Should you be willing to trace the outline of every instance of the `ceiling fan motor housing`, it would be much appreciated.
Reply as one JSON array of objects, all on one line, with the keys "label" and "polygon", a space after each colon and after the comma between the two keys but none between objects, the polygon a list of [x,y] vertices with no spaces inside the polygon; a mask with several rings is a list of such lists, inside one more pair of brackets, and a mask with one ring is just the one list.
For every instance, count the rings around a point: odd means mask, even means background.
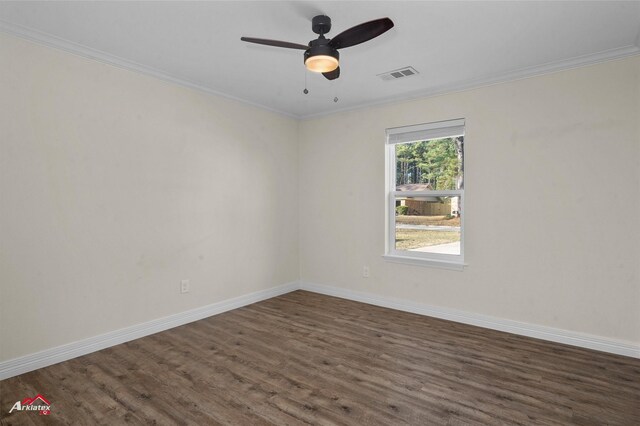
[{"label": "ceiling fan motor housing", "polygon": [[331,29],[331,21],[330,17],[323,15],[319,15],[312,18],[312,30],[314,33],[322,35],[328,33]]}]

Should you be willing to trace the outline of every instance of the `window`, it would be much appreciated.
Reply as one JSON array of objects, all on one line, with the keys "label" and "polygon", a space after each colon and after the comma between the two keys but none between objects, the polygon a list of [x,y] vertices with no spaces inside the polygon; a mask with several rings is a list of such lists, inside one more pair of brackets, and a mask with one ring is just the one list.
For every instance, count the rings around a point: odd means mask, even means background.
[{"label": "window", "polygon": [[464,263],[464,207],[464,119],[453,120],[398,128],[387,129],[386,155],[387,159],[386,173],[387,213],[386,248],[385,260],[437,266],[461,270]]}]

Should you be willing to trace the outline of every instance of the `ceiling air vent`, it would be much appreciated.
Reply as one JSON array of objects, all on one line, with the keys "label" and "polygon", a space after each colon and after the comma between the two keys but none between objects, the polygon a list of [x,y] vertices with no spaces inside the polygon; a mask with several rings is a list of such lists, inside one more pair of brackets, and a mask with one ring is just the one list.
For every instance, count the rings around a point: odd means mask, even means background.
[{"label": "ceiling air vent", "polygon": [[382,80],[387,81],[395,80],[412,76],[418,74],[418,73],[414,68],[410,66],[376,75],[382,79]]}]

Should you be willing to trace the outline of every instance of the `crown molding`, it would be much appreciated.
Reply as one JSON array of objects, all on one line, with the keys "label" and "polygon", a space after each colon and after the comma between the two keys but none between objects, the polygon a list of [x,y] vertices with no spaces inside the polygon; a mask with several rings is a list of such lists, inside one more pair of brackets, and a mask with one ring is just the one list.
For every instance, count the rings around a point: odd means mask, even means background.
[{"label": "crown molding", "polygon": [[425,90],[406,93],[382,100],[362,103],[339,109],[304,115],[296,114],[276,109],[225,93],[214,90],[191,81],[173,76],[152,67],[147,66],[36,30],[19,25],[0,20],[0,31],[24,39],[86,58],[91,59],[124,69],[140,73],[211,95],[218,96],[298,120],[305,120],[329,116],[333,114],[347,112],[366,108],[394,104],[419,99],[464,91],[497,84],[533,77],[625,58],[631,56],[640,55],[640,31],[636,39],[635,44],[535,66],[523,68],[517,70],[490,76],[485,76],[452,84],[433,87]]},{"label": "crown molding", "polygon": [[632,56],[640,55],[640,33],[637,45],[631,45],[567,59],[530,67],[524,68],[493,76],[487,76],[448,85],[438,86],[425,90],[406,93],[379,101],[367,102],[343,108],[314,114],[310,114],[298,117],[301,120],[315,119],[338,113],[360,110],[365,108],[395,104],[424,98],[465,91],[498,84],[555,73],[568,70],[626,58]]},{"label": "crown molding", "polygon": [[299,116],[231,95],[208,88],[197,83],[170,75],[152,67],[147,66],[76,43],[45,33],[19,25],[0,20],[0,31],[32,42],[61,50],[85,58],[91,59],[127,70],[144,74],[161,80],[208,94],[221,97],[292,118],[299,120]]}]

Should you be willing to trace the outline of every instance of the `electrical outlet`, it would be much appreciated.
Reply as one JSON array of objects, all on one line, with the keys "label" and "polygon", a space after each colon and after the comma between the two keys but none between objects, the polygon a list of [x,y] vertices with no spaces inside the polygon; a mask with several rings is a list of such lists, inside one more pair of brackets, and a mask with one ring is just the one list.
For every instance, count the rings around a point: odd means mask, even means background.
[{"label": "electrical outlet", "polygon": [[182,294],[187,293],[190,291],[190,280],[186,279],[182,280],[181,279],[180,290],[180,291]]},{"label": "electrical outlet", "polygon": [[368,278],[370,275],[370,271],[368,266],[363,266],[363,270],[362,275],[364,278]]}]

